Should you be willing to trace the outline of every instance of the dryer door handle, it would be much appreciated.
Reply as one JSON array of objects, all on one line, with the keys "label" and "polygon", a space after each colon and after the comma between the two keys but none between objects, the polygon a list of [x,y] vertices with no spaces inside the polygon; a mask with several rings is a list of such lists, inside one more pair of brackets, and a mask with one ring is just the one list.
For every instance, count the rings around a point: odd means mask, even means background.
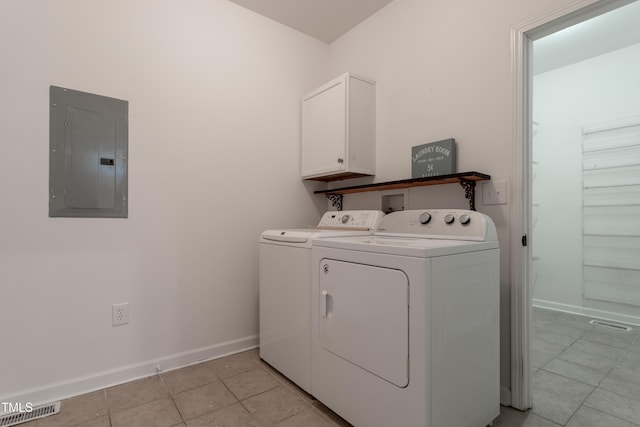
[{"label": "dryer door handle", "polygon": [[320,304],[321,304],[320,311],[321,316],[325,318],[329,316],[329,312],[331,309],[331,297],[327,290],[323,290],[321,293]]}]

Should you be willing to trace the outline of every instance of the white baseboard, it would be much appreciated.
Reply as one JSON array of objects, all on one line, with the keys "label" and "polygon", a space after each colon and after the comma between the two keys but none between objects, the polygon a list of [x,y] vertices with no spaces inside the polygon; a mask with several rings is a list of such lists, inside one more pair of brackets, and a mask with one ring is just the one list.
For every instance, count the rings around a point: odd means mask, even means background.
[{"label": "white baseboard", "polygon": [[30,402],[34,406],[68,398],[154,375],[158,373],[156,369],[159,364],[162,368],[162,372],[179,368],[203,361],[214,359],[258,347],[258,334],[247,337],[193,350],[135,364],[121,367],[87,376],[75,378],[67,381],[49,384],[36,388],[19,392],[14,395],[0,397],[1,402]]},{"label": "white baseboard", "polygon": [[628,315],[602,310],[578,306],[539,299],[533,299],[533,306],[536,307],[549,309],[568,313],[597,318],[610,321],[623,323],[640,326],[640,318],[635,316]]}]

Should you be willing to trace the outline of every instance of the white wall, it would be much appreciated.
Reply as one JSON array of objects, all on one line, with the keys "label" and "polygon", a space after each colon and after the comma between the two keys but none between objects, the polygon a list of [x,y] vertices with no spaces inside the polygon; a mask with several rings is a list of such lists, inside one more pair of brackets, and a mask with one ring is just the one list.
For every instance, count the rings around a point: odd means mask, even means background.
[{"label": "white wall", "polygon": [[539,164],[533,169],[537,172],[533,185],[533,199],[540,207],[534,207],[534,231],[533,248],[534,256],[541,258],[533,264],[537,275],[533,296],[543,304],[550,303],[565,305],[565,309],[574,310],[586,307],[638,316],[639,310],[621,305],[584,300],[583,293],[582,247],[582,126],[640,115],[640,43],[632,46],[535,76],[533,88],[534,120],[539,122],[539,130],[534,138],[533,157]]},{"label": "white wall", "polygon": [[[3,346],[0,355],[0,396],[39,396],[28,389],[54,386],[105,373],[106,378],[151,370],[155,360],[182,361],[176,354],[213,354],[220,350],[255,343],[257,327],[257,235],[266,227],[293,227],[316,222],[326,201],[309,193],[316,184],[299,182],[299,98],[331,77],[349,70],[377,80],[377,182],[410,177],[410,147],[453,136],[458,141],[459,171],[479,170],[500,181],[510,178],[512,157],[511,28],[572,2],[568,0],[487,1],[396,0],[330,46],[325,45],[222,0],[157,1],[147,0],[4,0],[0,6],[0,81],[4,101],[0,106],[0,131],[4,160],[1,170],[3,208],[0,217],[0,322],[3,326]],[[47,219],[48,147],[48,86],[52,84],[128,100],[130,104],[130,216],[127,220]],[[483,206],[479,197],[478,209],[493,217],[498,228],[502,254],[501,329],[501,384],[509,388],[509,205]],[[465,207],[459,185],[410,190],[410,207]],[[110,327],[110,305],[124,300],[131,303],[131,324],[121,327]],[[346,196],[345,209],[354,199],[375,208],[357,196]]]},{"label": "white wall", "polygon": [[[331,45],[329,61],[329,78],[348,70],[369,77],[377,81],[377,168],[375,181],[403,179],[411,176],[411,146],[452,137],[458,142],[458,172],[473,170],[490,174],[493,180],[508,180],[511,175],[513,106],[511,58],[511,29],[530,19],[538,18],[571,1],[519,1],[495,0],[483,3],[471,0],[454,1],[396,0]],[[478,194],[477,209],[492,217],[497,226],[501,248],[501,383],[507,399],[510,386],[510,288],[509,205],[484,206]],[[430,187],[409,191],[409,207],[414,209],[430,207],[466,207],[461,186],[452,184],[444,187]],[[360,196],[345,196],[345,208],[380,206],[376,195],[366,193]]]},{"label": "white wall", "polygon": [[[268,227],[297,227],[316,223],[325,207],[324,199],[311,193],[315,184],[299,180],[300,97],[326,80],[327,45],[223,0],[158,1],[154,0],[3,0],[0,6],[0,93],[0,139],[2,146],[0,236],[0,324],[3,328],[0,355],[0,397],[3,402],[17,397],[36,402],[69,395],[154,372],[156,362],[167,368],[258,344],[257,238]],[[54,85],[129,100],[129,219],[82,219],[48,218],[48,85]],[[111,327],[111,303],[130,302],[130,325]]]}]

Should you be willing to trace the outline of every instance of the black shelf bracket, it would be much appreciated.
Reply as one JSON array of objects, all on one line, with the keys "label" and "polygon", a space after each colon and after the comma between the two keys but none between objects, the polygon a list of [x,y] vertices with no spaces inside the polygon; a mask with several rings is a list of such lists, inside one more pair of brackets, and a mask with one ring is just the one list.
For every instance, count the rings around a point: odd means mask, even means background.
[{"label": "black shelf bracket", "polygon": [[472,180],[468,180],[460,177],[460,184],[463,188],[465,192],[465,198],[469,200],[469,209],[474,211],[476,210],[475,205],[475,194],[476,182]]},{"label": "black shelf bracket", "polygon": [[327,199],[331,202],[332,206],[336,207],[338,211],[342,211],[343,205],[343,195],[341,194],[332,193],[326,192],[328,193],[325,193]]}]

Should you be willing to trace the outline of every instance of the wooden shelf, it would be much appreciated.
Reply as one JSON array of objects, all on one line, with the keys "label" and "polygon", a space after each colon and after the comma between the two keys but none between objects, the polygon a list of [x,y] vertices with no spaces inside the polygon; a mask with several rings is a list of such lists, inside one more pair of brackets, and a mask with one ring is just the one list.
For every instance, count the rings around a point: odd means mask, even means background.
[{"label": "wooden shelf", "polygon": [[469,199],[470,209],[475,210],[475,185],[477,181],[491,180],[490,175],[473,171],[471,172],[466,172],[432,177],[414,178],[395,181],[375,183],[324,190],[318,190],[313,192],[316,194],[325,194],[340,211],[342,207],[342,195],[364,192],[389,190],[455,183],[459,183],[465,189],[465,197]]}]

